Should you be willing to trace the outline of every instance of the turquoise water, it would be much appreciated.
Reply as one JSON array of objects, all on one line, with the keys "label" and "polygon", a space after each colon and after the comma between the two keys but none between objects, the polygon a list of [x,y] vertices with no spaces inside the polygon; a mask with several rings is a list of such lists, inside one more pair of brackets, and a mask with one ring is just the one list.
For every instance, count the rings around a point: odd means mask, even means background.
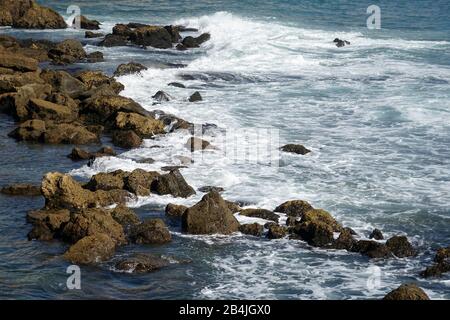
[{"label": "turquoise water", "polygon": [[[387,236],[406,234],[420,251],[419,257],[375,262],[355,254],[312,249],[303,243],[289,240],[267,241],[236,235],[228,238],[183,236],[178,221],[166,220],[173,234],[174,242],[165,246],[128,246],[118,250],[118,256],[145,250],[192,260],[190,264],[175,264],[161,271],[145,275],[130,275],[113,272],[110,262],[96,267],[82,267],[82,291],[70,291],[65,288],[67,263],[60,258],[66,247],[58,243],[27,242],[26,235],[31,227],[24,222],[27,210],[42,207],[42,199],[20,199],[0,196],[0,296],[6,298],[139,298],[152,299],[199,298],[350,299],[377,298],[406,281],[417,281],[433,299],[450,298],[448,275],[439,280],[422,280],[416,275],[429,264],[437,247],[450,245],[450,9],[448,1],[380,1],[382,30],[367,30],[366,24],[368,1],[259,1],[257,5],[249,1],[96,1],[78,1],[83,14],[101,21],[106,33],[118,22],[131,21],[164,24],[179,23],[212,33],[212,38],[199,49],[186,52],[131,48],[101,48],[107,60],[94,66],[111,74],[119,63],[135,60],[150,66],[142,75],[127,76],[118,79],[127,86],[123,94],[133,98],[149,110],[154,109],[151,96],[161,88],[174,96],[174,100],[156,107],[197,123],[214,123],[230,132],[238,132],[244,128],[277,128],[281,143],[302,143],[314,152],[304,157],[281,154],[278,167],[255,163],[233,163],[220,152],[208,153],[204,162],[195,163],[181,172],[195,189],[205,185],[218,185],[225,188],[224,198],[270,209],[287,200],[300,198],[326,209],[364,237],[374,228],[380,228]],[[99,171],[142,167],[150,170],[177,163],[177,156],[186,154],[183,145],[188,136],[177,133],[146,142],[144,146],[114,158],[98,159],[92,167],[72,163],[64,157],[71,149],[67,146],[40,146],[17,143],[5,136],[15,125],[8,117],[0,116],[1,184],[23,181],[38,182],[49,169],[69,172],[82,180]],[[130,203],[142,217],[163,216],[163,208],[169,202],[190,205],[200,200],[202,193],[185,200],[153,196]],[[76,31],[21,31],[1,29],[6,33],[22,37],[41,37],[56,40],[68,37],[83,38],[83,33]],[[380,267],[380,286],[373,288],[366,286],[374,266]],[[40,1],[64,14],[71,1]],[[184,99],[195,90],[201,91],[205,101],[191,106]],[[224,150],[220,132],[211,132],[206,138]],[[351,46],[338,49],[331,42],[337,37],[351,41]],[[189,88],[183,89],[166,86],[171,81],[182,81]],[[150,165],[136,163],[142,157],[151,157],[158,161]],[[87,51],[98,50],[93,39],[84,43]],[[183,69],[164,68],[167,63],[187,64]],[[182,80],[182,74],[193,75],[194,80]],[[80,63],[73,68],[87,68]]]}]

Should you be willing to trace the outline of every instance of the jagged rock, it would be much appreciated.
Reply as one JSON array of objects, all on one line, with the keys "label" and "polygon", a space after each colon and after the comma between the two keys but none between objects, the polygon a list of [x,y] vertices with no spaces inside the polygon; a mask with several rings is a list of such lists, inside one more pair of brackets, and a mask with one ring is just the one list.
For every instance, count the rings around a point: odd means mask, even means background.
[{"label": "jagged rock", "polygon": [[40,222],[36,222],[32,229],[27,235],[27,237],[29,241],[34,240],[45,241],[49,241],[53,240],[54,236],[53,232],[51,232],[47,225],[44,223]]},{"label": "jagged rock", "polygon": [[97,51],[87,54],[87,62],[91,63],[95,63],[102,62],[104,61],[104,57],[103,53],[99,51]]},{"label": "jagged rock", "polygon": [[342,232],[342,227],[327,211],[319,209],[314,209],[306,212],[302,217],[300,223],[295,226],[294,232],[300,236],[304,241],[313,246],[322,247],[328,245],[332,243],[334,239],[334,232]]},{"label": "jagged rock", "polygon": [[186,147],[187,148],[192,152],[199,150],[203,150],[212,147],[210,143],[209,142],[196,137],[193,137],[189,138],[185,145]]},{"label": "jagged rock", "polygon": [[108,191],[116,189],[123,189],[125,185],[124,180],[128,175],[128,173],[121,170],[117,170],[109,173],[100,173],[93,175],[88,183],[83,188],[93,191],[102,190]]},{"label": "jagged rock", "polygon": [[302,145],[294,144],[288,144],[282,147],[281,146],[281,150],[285,152],[298,154],[303,155],[305,155],[311,152],[312,151],[306,148]]},{"label": "jagged rock", "polygon": [[46,123],[46,130],[43,135],[42,142],[49,144],[74,144],[79,145],[97,143],[99,142],[99,137],[95,134],[90,131],[85,127],[81,125],[74,123],[59,123],[61,124],[53,123]]},{"label": "jagged rock", "polygon": [[152,184],[161,175],[157,172],[149,172],[142,169],[136,169],[128,175],[125,179],[125,189],[139,196],[146,196],[150,195],[150,191]]},{"label": "jagged rock", "polygon": [[53,60],[54,63],[61,64],[69,64],[84,60],[87,56],[87,55],[81,43],[74,39],[68,39],[61,42],[48,52],[49,57]]},{"label": "jagged rock", "polygon": [[294,217],[302,217],[306,212],[311,210],[314,209],[308,202],[301,200],[293,200],[291,201],[287,201],[275,208],[275,212],[285,213],[286,215]]},{"label": "jagged rock", "polygon": [[342,40],[338,38],[335,38],[333,42],[335,43],[338,48],[341,47],[345,47],[343,46],[348,45],[352,44],[350,42],[346,40]]},{"label": "jagged rock", "polygon": [[87,151],[76,147],[72,149],[71,153],[67,156],[74,161],[85,160],[93,159],[102,157],[107,156],[115,156],[116,152],[110,147],[103,147],[101,148],[97,151],[93,153]]},{"label": "jagged rock", "polygon": [[115,243],[108,235],[100,233],[101,234],[96,234],[85,237],[70,247],[68,251],[64,254],[64,258],[75,264],[93,264],[108,260],[114,255],[115,249]]},{"label": "jagged rock", "polygon": [[33,98],[29,100],[27,107],[29,115],[29,118],[36,119],[40,119],[45,121],[49,120],[60,121],[66,121],[70,122],[76,119],[77,115],[71,108],[40,99]]},{"label": "jagged rock", "polygon": [[64,226],[61,232],[61,235],[63,239],[69,242],[74,243],[87,236],[96,235],[94,234],[103,233],[109,235],[116,244],[125,244],[126,240],[123,228],[120,224],[113,219],[110,213],[103,209],[99,208],[87,208],[89,209],[84,209],[79,212],[75,212],[71,213],[70,219]]},{"label": "jagged rock", "polygon": [[58,70],[44,70],[40,76],[45,82],[51,85],[55,90],[65,94],[74,99],[77,99],[80,95],[84,94],[88,87],[79,80],[72,76],[68,73],[64,71]]},{"label": "jagged rock", "polygon": [[[124,88],[124,87],[121,83],[116,81],[113,77],[109,77],[100,71],[91,71],[90,70],[81,72],[77,75],[77,79],[78,79],[87,86],[87,89],[98,88],[102,88],[100,87],[106,86],[112,89],[112,91],[116,94],[120,93]],[[105,100],[109,101],[108,99]]]},{"label": "jagged rock", "polygon": [[1,0],[0,5],[2,9],[0,15],[0,25],[5,26],[11,26],[15,28],[42,29],[65,29],[67,26],[63,18],[55,11],[49,8],[38,5],[35,1],[29,0]]},{"label": "jagged rock", "polygon": [[133,226],[130,232],[130,238],[134,243],[141,244],[162,244],[167,243],[171,241],[171,235],[163,220],[159,219],[147,219],[142,223],[138,225]]},{"label": "jagged rock", "polygon": [[274,222],[278,223],[279,219],[279,216],[273,212],[269,210],[263,209],[243,209],[245,210],[241,210],[239,214],[243,216],[258,218],[274,221]]},{"label": "jagged rock", "polygon": [[178,205],[170,203],[166,206],[165,210],[165,214],[168,216],[173,217],[182,217],[184,213],[188,208],[188,207],[182,205]]},{"label": "jagged rock", "polygon": [[149,69],[147,67],[139,63],[133,62],[131,62],[126,64],[121,64],[119,65],[114,73],[115,78],[116,77],[131,74],[137,73],[141,71]]},{"label": "jagged rock", "polygon": [[107,47],[126,46],[128,43],[128,38],[123,36],[111,34],[107,34],[104,38],[104,39],[97,44],[100,46]]},{"label": "jagged rock", "polygon": [[197,90],[196,92],[189,97],[189,102],[195,102],[202,101],[203,99],[201,95]]},{"label": "jagged rock", "polygon": [[386,241],[386,245],[389,250],[397,257],[402,258],[404,257],[415,256],[417,253],[408,240],[406,236],[394,236]]},{"label": "jagged rock", "polygon": [[268,239],[277,239],[284,238],[286,235],[286,231],[287,231],[285,227],[275,224],[273,224],[269,226],[267,236]]},{"label": "jagged rock", "polygon": [[230,201],[225,200],[225,202],[229,210],[233,213],[235,213],[241,211],[242,209],[238,203]]},{"label": "jagged rock", "polygon": [[360,240],[354,245],[352,249],[353,251],[361,253],[361,254],[369,257],[370,258],[387,258],[392,256],[392,254],[388,247],[384,244],[371,240]]},{"label": "jagged rock", "polygon": [[192,207],[187,209],[183,215],[182,220],[182,229],[186,232],[192,234],[213,234],[217,233],[222,234],[229,234],[238,231],[239,227],[239,223],[238,222],[229,209],[226,202],[222,198],[219,193],[213,191],[205,195],[202,200]]},{"label": "jagged rock", "polygon": [[151,191],[160,195],[170,194],[175,197],[181,197],[186,198],[192,195],[196,194],[195,190],[190,186],[187,183],[184,178],[178,170],[175,170],[169,173],[160,176],[154,180],[151,187]]},{"label": "jagged rock", "polygon": [[167,260],[154,255],[146,254],[136,254],[131,257],[121,260],[114,265],[116,269],[124,272],[133,273],[146,273],[155,271],[167,266],[171,263]]},{"label": "jagged rock", "polygon": [[41,189],[43,195],[45,199],[45,206],[49,209],[63,209],[78,210],[82,209],[102,206],[106,206],[117,203],[125,203],[130,194],[124,190],[114,190],[108,191],[100,190],[93,192],[84,188],[69,175],[56,172],[52,172],[45,175],[42,182]]},{"label": "jagged rock", "polygon": [[0,189],[0,193],[13,196],[40,196],[41,194],[40,188],[39,186],[35,186],[30,184],[20,183],[21,184],[16,184],[8,186],[3,187]]},{"label": "jagged rock", "polygon": [[140,219],[132,209],[127,207],[124,205],[120,204],[110,211],[110,213],[113,219],[118,223],[124,227],[136,225],[140,223]]},{"label": "jagged rock", "polygon": [[179,30],[178,26],[168,25],[170,26],[167,26],[163,27],[167,30],[171,37],[171,41],[172,43],[176,43],[180,41],[182,38],[179,32]]},{"label": "jagged rock", "polygon": [[204,33],[198,37],[194,37],[190,36],[185,37],[182,42],[182,45],[187,48],[196,48],[200,47],[201,44],[209,40],[210,40],[210,34],[208,33]]},{"label": "jagged rock", "polygon": [[150,138],[158,134],[165,134],[164,125],[160,120],[154,119],[150,117],[146,117],[135,113],[129,113],[119,112],[116,117],[115,126],[117,129],[124,130],[133,130],[136,134],[142,138]]},{"label": "jagged rock", "polygon": [[224,188],[220,187],[212,186],[204,186],[199,188],[198,187],[198,191],[205,193],[210,193],[208,192],[214,191],[219,192],[219,193],[224,191]]},{"label": "jagged rock", "polygon": [[260,237],[262,236],[264,231],[264,227],[261,225],[257,223],[251,223],[253,224],[248,224],[240,225],[239,227],[239,231],[244,234]]},{"label": "jagged rock", "polygon": [[136,148],[140,146],[142,143],[142,139],[132,130],[128,130],[124,131],[114,131],[112,136],[112,140],[113,144],[119,147],[126,149]]},{"label": "jagged rock", "polygon": [[[91,20],[84,16],[84,15],[80,15],[82,16],[79,16],[80,22],[80,26],[82,29],[91,30],[99,30],[100,28],[100,22],[99,22],[95,20]],[[76,17],[73,22],[74,25],[76,21]]]},{"label": "jagged rock", "polygon": [[370,235],[369,234],[369,239],[382,240],[384,239],[384,237],[382,233],[379,229],[374,229]]},{"label": "jagged rock", "polygon": [[90,31],[86,31],[85,34],[85,38],[99,38],[104,36],[104,34],[102,33],[98,33]]},{"label": "jagged rock", "polygon": [[183,84],[176,82],[172,82],[167,85],[170,86],[171,86],[179,88],[185,88],[187,87]]},{"label": "jagged rock", "polygon": [[136,28],[133,32],[129,37],[132,43],[139,45],[145,46],[149,46],[161,49],[167,49],[172,47],[172,38],[169,32],[165,28],[156,26],[144,26],[142,27]]},{"label": "jagged rock", "polygon": [[413,284],[404,284],[387,294],[383,299],[384,300],[430,300],[426,293],[420,288],[417,285]]},{"label": "jagged rock", "polygon": [[159,102],[166,102],[171,100],[169,95],[163,91],[159,91],[153,96],[152,97],[153,99]]},{"label": "jagged rock", "polygon": [[330,247],[336,249],[341,250],[354,251],[355,246],[357,245],[357,241],[353,238],[351,231],[347,229],[343,229],[339,236]]}]

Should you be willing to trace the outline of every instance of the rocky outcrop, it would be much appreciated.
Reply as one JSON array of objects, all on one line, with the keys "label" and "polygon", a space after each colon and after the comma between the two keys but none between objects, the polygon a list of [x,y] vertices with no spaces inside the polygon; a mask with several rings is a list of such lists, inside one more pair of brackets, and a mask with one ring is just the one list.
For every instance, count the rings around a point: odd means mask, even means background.
[{"label": "rocky outcrop", "polygon": [[130,273],[147,273],[155,271],[167,266],[171,263],[166,259],[161,258],[155,255],[145,254],[134,254],[133,256],[123,259],[122,259],[115,264],[115,268],[120,271]]},{"label": "rocky outcrop", "polygon": [[283,226],[282,226],[275,224],[270,224],[268,228],[267,238],[270,239],[278,239],[283,238],[286,236],[287,232],[286,228]]},{"label": "rocky outcrop", "polygon": [[243,209],[245,210],[241,210],[239,214],[242,216],[252,217],[257,218],[274,221],[274,222],[278,223],[279,219],[279,216],[273,212],[269,210],[263,209]]},{"label": "rocky outcrop", "polygon": [[308,149],[302,145],[296,144],[288,144],[281,147],[281,150],[284,152],[299,154],[302,155],[305,155],[311,152],[312,151]]},{"label": "rocky outcrop", "polygon": [[186,198],[192,195],[196,194],[195,190],[190,186],[187,183],[184,178],[178,170],[174,170],[167,174],[162,175],[153,181],[151,188],[151,191],[160,195],[164,195],[169,194],[175,197],[181,197]]},{"label": "rocky outcrop", "polygon": [[115,122],[115,127],[121,130],[133,130],[136,134],[142,138],[150,138],[158,134],[165,134],[164,125],[160,120],[154,119],[150,117],[146,117],[135,113],[131,113],[119,112],[116,117]]},{"label": "rocky outcrop", "polygon": [[39,186],[32,185],[30,184],[21,183],[19,184],[15,184],[8,186],[3,187],[0,189],[0,193],[13,196],[39,196],[41,195],[41,191]]},{"label": "rocky outcrop", "polygon": [[229,209],[226,202],[222,198],[218,192],[210,192],[203,197],[202,200],[192,207],[188,208],[183,215],[182,220],[182,229],[186,232],[192,234],[230,234],[239,230],[239,223]]},{"label": "rocky outcrop", "polygon": [[190,101],[188,102],[195,102],[202,101],[203,99],[201,95],[197,90],[196,92],[191,95],[188,100]]},{"label": "rocky outcrop", "polygon": [[408,240],[406,236],[394,236],[392,237],[386,241],[386,246],[396,257],[401,258],[413,256],[414,256],[418,253],[416,251]]},{"label": "rocky outcrop", "polygon": [[244,234],[259,237],[263,236],[264,228],[261,224],[255,223],[251,223],[253,224],[248,224],[240,225],[239,227],[239,231]]},{"label": "rocky outcrop", "polygon": [[383,299],[384,300],[430,300],[427,294],[420,288],[417,285],[413,284],[404,284],[387,294]]},{"label": "rocky outcrop", "polygon": [[188,208],[188,207],[182,205],[178,205],[170,203],[166,206],[165,210],[165,214],[170,217],[182,217],[184,213]]},{"label": "rocky outcrop", "polygon": [[155,26],[143,26],[133,30],[129,37],[132,43],[139,45],[145,46],[149,46],[161,49],[167,49],[172,47],[172,37],[170,33],[163,27]]},{"label": "rocky outcrop", "polygon": [[200,45],[209,40],[210,40],[210,36],[211,37],[209,33],[205,33],[197,37],[188,36],[183,39],[182,44],[185,48],[196,48],[200,47]]},{"label": "rocky outcrop", "polygon": [[369,236],[369,239],[382,240],[384,239],[384,237],[381,231],[382,230],[376,229],[375,228]]},{"label": "rocky outcrop", "polygon": [[306,212],[311,210],[314,209],[308,202],[301,200],[293,200],[285,202],[274,209],[275,212],[280,212],[292,217],[302,217]]},{"label": "rocky outcrop", "polygon": [[114,255],[115,249],[115,243],[108,235],[100,233],[101,234],[96,234],[85,237],[70,247],[68,251],[64,254],[64,258],[68,260],[72,263],[85,265],[88,264],[95,264],[104,261],[108,260]]},{"label": "rocky outcrop", "polygon": [[63,18],[55,11],[49,8],[40,6],[34,0],[0,0],[0,6],[2,9],[0,15],[0,26],[11,26],[15,28],[40,29],[65,29],[67,26]]},{"label": "rocky outcrop", "polygon": [[98,150],[95,152],[89,152],[78,147],[74,147],[68,157],[74,161],[87,160],[89,160],[107,156],[115,156],[116,152],[110,147],[103,147]]},{"label": "rocky outcrop", "polygon": [[159,219],[147,219],[142,223],[138,225],[133,226],[130,232],[130,238],[134,243],[141,244],[163,244],[167,243],[171,241],[171,235],[163,220]]},{"label": "rocky outcrop", "polygon": [[114,73],[114,76],[117,77],[140,72],[148,69],[147,67],[139,63],[133,62],[132,62],[125,64],[121,64],[119,65]]},{"label": "rocky outcrop", "polygon": [[67,64],[71,64],[77,62],[82,61],[86,59],[87,55],[81,43],[74,39],[67,39],[57,44],[53,49],[49,50],[48,55],[52,59],[54,63],[63,65]]},{"label": "rocky outcrop", "polygon": [[60,236],[60,230],[66,223],[70,221],[70,211],[65,209],[57,209],[53,210],[40,210],[32,211],[28,212],[27,217],[27,222],[33,224],[33,228],[28,235],[28,240],[41,240],[48,241]]},{"label": "rocky outcrop", "polygon": [[28,118],[35,119],[40,119],[46,121],[51,120],[59,122],[63,122],[65,121],[69,122],[74,121],[77,117],[76,112],[69,107],[40,99],[33,98],[29,100],[27,107],[28,114]]}]

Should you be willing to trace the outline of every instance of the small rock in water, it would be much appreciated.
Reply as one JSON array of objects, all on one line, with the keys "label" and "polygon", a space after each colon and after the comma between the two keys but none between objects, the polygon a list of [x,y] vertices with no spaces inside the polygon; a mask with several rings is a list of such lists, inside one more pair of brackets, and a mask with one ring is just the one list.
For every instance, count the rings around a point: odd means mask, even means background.
[{"label": "small rock in water", "polygon": [[383,299],[384,300],[430,300],[428,296],[421,288],[414,284],[404,284],[387,294]]},{"label": "small rock in water", "polygon": [[158,101],[159,102],[166,102],[171,100],[169,95],[163,91],[158,91],[152,98]]},{"label": "small rock in water", "polygon": [[170,203],[166,206],[165,210],[165,214],[168,216],[173,217],[181,217],[188,208],[188,207],[182,205],[178,205]]},{"label": "small rock in water", "polygon": [[104,36],[104,34],[102,33],[98,33],[90,31],[86,31],[85,34],[85,38],[99,38]]},{"label": "small rock in water", "polygon": [[159,257],[155,255],[147,254],[136,254],[131,257],[122,260],[116,263],[115,268],[121,271],[135,273],[146,273],[158,270],[169,265],[171,263],[167,260]]},{"label": "small rock in water", "polygon": [[379,229],[374,229],[370,235],[369,234],[369,239],[382,240],[384,239],[384,237],[382,233]]},{"label": "small rock in water", "polygon": [[210,193],[208,192],[214,191],[219,192],[219,193],[224,191],[224,188],[220,187],[210,186],[204,186],[199,188],[198,187],[198,191],[205,193]]},{"label": "small rock in water", "polygon": [[95,63],[102,62],[104,61],[104,57],[102,52],[98,51],[94,52],[93,52],[87,55],[87,61],[90,63]]},{"label": "small rock in water", "polygon": [[196,92],[189,97],[189,102],[195,102],[202,101],[203,99],[201,95],[197,90]]},{"label": "small rock in water", "polygon": [[115,78],[116,77],[131,74],[137,73],[141,71],[149,69],[147,67],[139,63],[133,62],[131,62],[126,64],[121,64],[119,65],[114,73]]},{"label": "small rock in water", "polygon": [[41,194],[41,190],[39,186],[35,186],[30,184],[20,183],[21,184],[16,184],[4,187],[0,189],[0,193],[13,196],[40,196]]},{"label": "small rock in water", "polygon": [[308,149],[302,145],[296,144],[288,144],[282,147],[281,146],[281,150],[285,152],[298,154],[303,155],[305,155],[311,152],[312,151]]},{"label": "small rock in water", "polygon": [[342,40],[338,38],[335,38],[333,42],[335,43],[337,47],[344,47],[346,45],[350,45],[350,42],[346,40]]},{"label": "small rock in water", "polygon": [[170,86],[171,86],[179,88],[186,88],[186,86],[184,84],[176,82],[172,82],[167,85]]},{"label": "small rock in water", "polygon": [[116,131],[113,133],[112,140],[113,144],[119,147],[127,149],[135,148],[139,147],[142,143],[142,139],[132,130],[128,130],[124,131]]},{"label": "small rock in water", "polygon": [[239,227],[239,231],[244,234],[249,235],[255,236],[257,237],[261,237],[264,231],[264,227],[261,225],[257,223],[251,223],[253,224],[248,224],[240,225]]},{"label": "small rock in water", "polygon": [[175,170],[184,169],[182,168],[187,168],[187,166],[165,166],[161,167],[162,172],[163,171],[170,172]]}]

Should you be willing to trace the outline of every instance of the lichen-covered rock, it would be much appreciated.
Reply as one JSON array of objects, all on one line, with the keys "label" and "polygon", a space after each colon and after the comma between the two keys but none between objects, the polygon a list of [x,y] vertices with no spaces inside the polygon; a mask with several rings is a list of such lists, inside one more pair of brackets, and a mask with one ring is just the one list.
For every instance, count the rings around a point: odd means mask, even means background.
[{"label": "lichen-covered rock", "polygon": [[114,73],[114,76],[117,77],[140,72],[148,69],[147,67],[139,63],[134,62],[130,62],[126,64],[121,64],[119,65]]},{"label": "lichen-covered rock", "polygon": [[164,195],[169,194],[175,197],[181,197],[186,198],[192,195],[196,194],[195,190],[190,186],[187,183],[184,178],[178,170],[174,170],[167,174],[162,175],[152,182],[151,191],[160,195]]},{"label": "lichen-covered rock", "polygon": [[384,239],[384,237],[381,231],[382,230],[376,229],[375,228],[369,236],[369,239],[382,240]]},{"label": "lichen-covered rock", "polygon": [[3,187],[0,189],[0,193],[13,196],[40,196],[41,194],[40,186],[37,186],[29,184],[23,183],[19,183],[21,184],[15,184]]},{"label": "lichen-covered rock", "polygon": [[154,119],[150,117],[146,117],[135,113],[129,113],[119,112],[117,115],[115,124],[117,129],[124,130],[132,130],[138,135],[143,138],[150,138],[158,134],[165,134],[164,125],[160,120]]},{"label": "lichen-covered rock", "polygon": [[124,188],[129,191],[139,196],[146,196],[150,195],[150,191],[152,184],[160,175],[158,172],[149,172],[142,169],[136,169],[124,178]]},{"label": "lichen-covered rock", "polygon": [[141,222],[139,218],[134,211],[130,208],[129,208],[122,204],[120,204],[110,211],[110,213],[113,219],[117,222],[124,227],[126,227],[136,225],[140,223]]},{"label": "lichen-covered rock", "polygon": [[12,131],[7,135],[19,141],[34,141],[39,142],[43,140],[44,134],[46,131],[46,126],[44,121],[40,120],[28,120],[23,123],[17,128]]},{"label": "lichen-covered rock", "polygon": [[184,213],[188,208],[188,207],[182,205],[178,205],[170,203],[166,206],[165,210],[165,214],[170,217],[182,217]]},{"label": "lichen-covered rock", "polygon": [[288,144],[282,147],[281,146],[281,150],[285,152],[298,154],[303,155],[305,155],[311,152],[312,151],[308,149],[302,145],[294,144]]},{"label": "lichen-covered rock", "polygon": [[386,245],[389,250],[397,257],[401,258],[406,257],[414,256],[418,253],[416,251],[408,240],[406,236],[394,236],[386,241]]},{"label": "lichen-covered rock", "polygon": [[417,285],[413,284],[402,284],[401,286],[387,294],[383,299],[384,300],[430,300],[427,294],[420,288]]},{"label": "lichen-covered rock", "polygon": [[285,202],[274,209],[275,212],[285,213],[286,215],[294,217],[302,217],[306,212],[311,210],[314,209],[307,201],[299,200],[293,200]]},{"label": "lichen-covered rock", "polygon": [[108,235],[99,233],[101,234],[96,234],[85,237],[70,247],[68,251],[64,254],[64,258],[73,263],[78,264],[95,264],[104,261],[108,260],[114,255],[115,249],[115,242]]},{"label": "lichen-covered rock", "polygon": [[116,244],[125,244],[126,240],[123,228],[119,223],[114,220],[110,213],[103,209],[99,208],[88,208],[80,211],[71,213],[70,220],[65,225],[61,233],[63,239],[69,242],[74,243],[87,236],[96,235],[94,234],[103,233],[109,235]]},{"label": "lichen-covered rock", "polygon": [[239,231],[244,234],[259,237],[263,236],[264,228],[261,224],[256,223],[253,223],[249,224],[239,225]]},{"label": "lichen-covered rock", "polygon": [[202,200],[192,207],[188,208],[183,215],[182,220],[182,229],[186,232],[192,234],[229,234],[239,230],[239,224],[233,214],[229,209],[226,202],[222,198],[219,193],[213,191],[205,195]]},{"label": "lichen-covered rock", "polygon": [[130,238],[134,243],[141,244],[162,244],[167,243],[171,241],[171,235],[163,220],[159,219],[147,219],[142,223],[138,225],[133,226],[130,232]]},{"label": "lichen-covered rock", "polygon": [[269,226],[267,236],[268,239],[277,239],[284,238],[286,235],[286,231],[287,231],[285,227],[275,224],[273,224]]},{"label": "lichen-covered rock", "polygon": [[154,255],[148,254],[136,254],[132,256],[119,261],[115,264],[115,268],[123,272],[134,273],[146,273],[155,271],[160,269],[169,265],[171,263],[167,260]]},{"label": "lichen-covered rock", "polygon": [[126,149],[136,148],[140,146],[142,143],[142,138],[137,135],[133,130],[129,130],[123,131],[117,130],[113,132],[112,139],[112,143],[117,146]]},{"label": "lichen-covered rock", "polygon": [[40,119],[45,121],[49,120],[60,121],[65,121],[69,122],[76,119],[77,115],[72,109],[66,106],[57,104],[47,101],[40,99],[33,98],[29,100],[27,107],[29,118],[36,119]]},{"label": "lichen-covered rock", "polygon": [[279,216],[273,212],[269,210],[263,209],[243,209],[245,210],[241,210],[239,214],[243,216],[258,218],[274,221],[274,222],[278,223],[279,219]]}]

